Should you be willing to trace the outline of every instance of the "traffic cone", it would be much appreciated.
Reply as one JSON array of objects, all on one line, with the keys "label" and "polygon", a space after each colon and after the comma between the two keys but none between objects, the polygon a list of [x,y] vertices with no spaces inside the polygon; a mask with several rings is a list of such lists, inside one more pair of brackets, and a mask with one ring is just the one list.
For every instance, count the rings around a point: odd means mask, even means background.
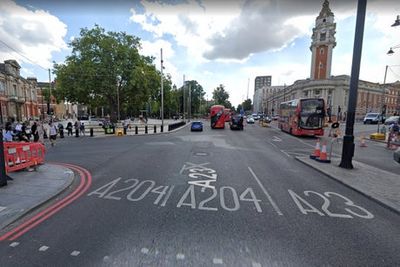
[{"label": "traffic cone", "polygon": [[311,155],[310,156],[311,159],[315,159],[319,157],[320,155],[320,141],[318,138],[317,141],[313,154]]},{"label": "traffic cone", "polygon": [[325,163],[329,163],[332,161],[327,159],[327,153],[326,142],[325,142],[322,147],[321,154],[320,152],[320,157],[316,159],[319,162]]},{"label": "traffic cone", "polygon": [[367,145],[365,141],[364,135],[361,135],[360,142],[360,147],[367,147]]}]

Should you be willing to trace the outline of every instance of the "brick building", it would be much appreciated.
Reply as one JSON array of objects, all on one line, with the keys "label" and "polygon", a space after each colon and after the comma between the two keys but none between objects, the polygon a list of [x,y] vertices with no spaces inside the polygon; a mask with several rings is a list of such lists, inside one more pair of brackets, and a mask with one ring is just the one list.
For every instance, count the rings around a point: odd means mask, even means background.
[{"label": "brick building", "polygon": [[37,97],[37,83],[35,78],[23,78],[20,74],[20,66],[16,60],[7,60],[0,64],[0,122],[2,123],[10,119],[21,121],[40,117],[39,116]]}]

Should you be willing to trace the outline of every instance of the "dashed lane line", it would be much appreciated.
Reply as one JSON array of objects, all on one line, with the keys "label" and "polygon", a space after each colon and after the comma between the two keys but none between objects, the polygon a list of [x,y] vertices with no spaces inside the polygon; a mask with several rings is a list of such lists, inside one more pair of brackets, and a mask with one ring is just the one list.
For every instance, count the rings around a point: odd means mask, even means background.
[{"label": "dashed lane line", "polygon": [[17,242],[13,242],[8,246],[12,247],[16,247],[21,243]]},{"label": "dashed lane line", "polygon": [[47,246],[43,246],[39,248],[40,249],[38,250],[43,252],[49,249],[49,247]]},{"label": "dashed lane line", "polygon": [[177,253],[179,254],[176,254],[176,259],[179,260],[184,260],[185,259],[185,255],[181,253]]},{"label": "dashed lane line", "polygon": [[141,249],[141,253],[146,254],[148,254],[149,250],[149,249],[144,247],[144,248]]},{"label": "dashed lane line", "polygon": [[223,264],[223,260],[220,258],[213,258],[213,263],[216,264]]},{"label": "dashed lane line", "polygon": [[70,253],[72,254],[69,255],[74,256],[78,256],[80,253],[80,251],[76,251],[76,250]]}]

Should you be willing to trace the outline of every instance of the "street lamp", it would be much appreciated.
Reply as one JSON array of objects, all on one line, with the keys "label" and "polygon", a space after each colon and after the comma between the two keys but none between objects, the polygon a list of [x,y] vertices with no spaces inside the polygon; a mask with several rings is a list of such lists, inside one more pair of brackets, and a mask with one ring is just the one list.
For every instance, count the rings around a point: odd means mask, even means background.
[{"label": "street lamp", "polygon": [[395,21],[391,26],[393,27],[398,26],[400,25],[400,15],[397,15],[397,17]]},{"label": "street lamp", "polygon": [[396,46],[391,47],[387,53],[389,55],[393,55],[395,52],[392,50],[400,48],[400,45],[396,45]]}]

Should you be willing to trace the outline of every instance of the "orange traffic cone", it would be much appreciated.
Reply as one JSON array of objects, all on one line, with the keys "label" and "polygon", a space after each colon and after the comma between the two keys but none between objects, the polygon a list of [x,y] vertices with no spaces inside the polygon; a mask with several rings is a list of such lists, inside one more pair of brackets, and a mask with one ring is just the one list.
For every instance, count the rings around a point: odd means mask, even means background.
[{"label": "orange traffic cone", "polygon": [[322,147],[321,154],[320,152],[320,157],[316,159],[319,162],[325,163],[329,163],[332,161],[327,159],[327,153],[326,142],[325,142]]},{"label": "orange traffic cone", "polygon": [[362,135],[360,139],[360,147],[367,147],[367,145],[365,141],[364,135]]},{"label": "orange traffic cone", "polygon": [[317,141],[313,154],[311,155],[310,156],[311,159],[315,159],[319,157],[320,157],[320,141],[318,138]]}]

